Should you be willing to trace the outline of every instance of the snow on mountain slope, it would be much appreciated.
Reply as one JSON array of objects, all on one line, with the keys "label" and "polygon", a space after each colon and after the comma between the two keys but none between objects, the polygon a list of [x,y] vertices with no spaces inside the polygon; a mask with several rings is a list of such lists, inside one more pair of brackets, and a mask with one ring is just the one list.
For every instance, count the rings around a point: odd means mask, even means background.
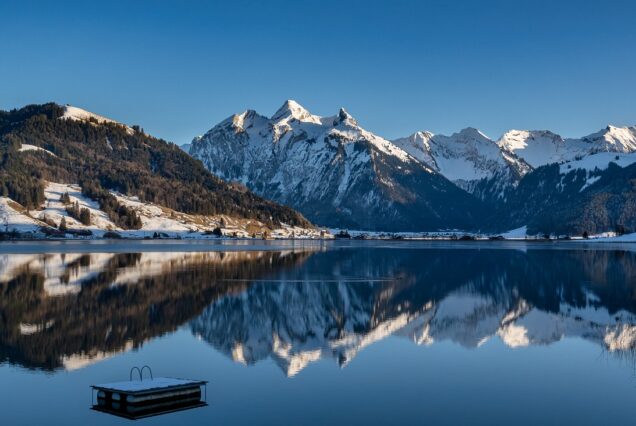
[{"label": "snow on mountain slope", "polygon": [[548,131],[530,131],[512,130],[504,134],[497,143],[501,149],[514,153],[524,160],[534,168],[548,164],[574,160],[581,157],[602,152],[628,153],[636,151],[636,127],[626,127],[622,128],[609,126],[600,131],[578,139],[574,138],[565,139],[558,135]]},{"label": "snow on mountain slope", "polygon": [[510,153],[501,150],[495,142],[478,130],[473,128],[467,128],[450,136],[436,135],[429,132],[418,132],[408,137],[393,140],[394,144],[400,147],[417,159],[467,191],[474,192],[477,183],[482,180],[487,180],[495,178],[503,182],[502,186],[515,185],[521,177],[531,169],[526,163]]},{"label": "snow on mountain slope", "polygon": [[[190,155],[201,160],[208,169],[225,180],[241,182],[260,195],[291,206],[301,211],[316,223],[362,229],[410,230],[440,227],[444,215],[446,227],[469,226],[472,199],[456,188],[440,175],[391,142],[363,129],[351,115],[342,108],[335,116],[321,117],[310,113],[296,102],[288,101],[269,118],[250,110],[232,116],[218,124],[204,135],[193,139]],[[464,207],[449,207],[452,202]]]},{"label": "snow on mountain slope", "polygon": [[476,129],[468,128],[450,136],[436,135],[430,132],[418,132],[408,137],[393,140],[394,144],[402,148],[413,157],[441,174],[462,188],[482,198],[486,198],[490,195],[500,199],[505,190],[515,186],[520,179],[535,168],[548,164],[570,161],[601,152],[629,153],[636,151],[636,127],[621,128],[609,126],[604,130],[579,139],[564,139],[560,136],[549,131],[510,130],[495,142]]},{"label": "snow on mountain slope", "polygon": [[622,152],[624,153],[636,151],[636,126],[628,127],[617,127],[610,125],[603,130],[581,138],[582,141],[593,145],[594,147],[592,153],[605,151],[610,152]]},{"label": "snow on mountain slope", "polygon": [[620,128],[609,126],[603,130],[580,139],[565,139],[547,131],[509,131],[497,143],[504,149],[508,149],[525,159],[535,167],[530,173],[526,174],[514,191],[507,192],[492,223],[505,223],[510,227],[527,226],[529,234],[544,233],[562,235],[604,234],[610,232],[628,233],[636,227],[636,211],[633,206],[636,199],[633,181],[636,170],[632,165],[636,160],[636,127]]},{"label": "snow on mountain slope", "polygon": [[624,168],[636,163],[636,152],[625,154],[621,154],[609,152],[600,152],[594,154],[588,155],[576,160],[565,162],[559,165],[559,173],[562,175],[568,175],[573,172],[577,174],[583,173],[585,178],[583,182],[576,176],[571,180],[562,178],[559,184],[561,191],[564,187],[564,184],[579,185],[579,192],[581,192],[601,179],[612,162],[619,167]]},{"label": "snow on mountain slope", "polygon": [[[98,203],[83,195],[80,185],[64,184],[49,182],[45,188],[45,202],[43,210],[32,211],[31,215],[45,222],[58,224],[58,226],[63,217],[69,228],[89,230],[99,235],[108,230],[121,230],[118,226],[109,219],[107,214],[100,209]],[[76,219],[70,216],[66,209],[67,206],[61,201],[61,197],[64,193],[68,193],[72,204],[77,202],[80,208],[85,208],[90,211],[91,219],[91,225],[85,225]]]},{"label": "snow on mountain slope", "polygon": [[127,133],[131,134],[135,133],[133,129],[118,122],[109,118],[93,113],[80,108],[69,105],[65,105],[64,108],[64,114],[59,118],[66,119],[76,121],[95,122],[96,124],[100,124],[107,123],[121,125],[126,128]]},{"label": "snow on mountain slope", "polygon": [[579,139],[564,139],[560,136],[549,131],[509,130],[496,142],[475,129],[469,128],[450,136],[436,135],[430,132],[418,132],[406,138],[397,139],[392,142],[402,148],[412,156],[441,174],[462,188],[483,199],[504,199],[507,190],[514,188],[523,177],[536,168],[547,164],[569,162],[588,156],[604,152],[615,153],[630,153],[636,151],[636,127],[621,128],[609,126],[604,130]]},{"label": "snow on mountain slope", "polygon": [[[334,228],[350,228],[369,231],[433,231],[443,229],[468,229],[493,226],[482,218],[498,216],[509,229],[531,224],[524,216],[525,212],[513,211],[507,216],[500,212],[509,209],[508,199],[532,198],[542,202],[542,195],[533,198],[528,189],[540,184],[545,172],[535,175],[537,169],[549,164],[577,161],[589,156],[606,152],[622,155],[636,151],[636,127],[611,127],[582,138],[567,139],[548,131],[511,130],[495,141],[472,127],[448,136],[421,131],[405,138],[389,141],[363,129],[343,108],[334,116],[323,117],[312,114],[296,102],[288,101],[269,118],[249,110],[226,119],[202,136],[195,138],[189,152],[211,171],[226,180],[241,182],[259,195],[296,208],[313,221]],[[517,197],[520,182],[535,174],[522,197]],[[590,170],[588,178],[578,189],[585,190],[599,178]],[[470,212],[465,221],[456,216],[460,211]],[[454,191],[446,183],[447,179],[463,192]]]},{"label": "snow on mountain slope", "polygon": [[563,161],[567,158],[573,158],[578,155],[582,155],[585,151],[585,145],[573,141],[569,144],[566,144],[564,139],[560,136],[548,131],[536,131],[510,130],[503,135],[497,142],[501,149],[512,152],[520,156],[529,164],[534,168],[547,164]]},{"label": "snow on mountain slope", "polygon": [[560,173],[565,174],[571,171],[580,169],[590,172],[596,172],[606,170],[610,163],[614,163],[620,167],[626,167],[632,164],[636,163],[636,152],[626,153],[604,152],[600,152],[598,153],[592,154],[576,160],[570,161],[560,164]]},{"label": "snow on mountain slope", "polygon": [[43,222],[33,218],[26,214],[28,212],[24,207],[7,197],[0,197],[0,232],[35,232],[41,228],[39,227],[47,225]]},{"label": "snow on mountain slope", "polygon": [[[5,196],[0,198],[0,232],[15,232],[39,236],[46,229],[58,228],[64,219],[69,230],[86,232],[95,237],[101,237],[108,231],[114,231],[122,236],[132,238],[151,237],[158,233],[168,237],[201,238],[201,233],[209,234],[218,227],[224,236],[249,237],[256,235],[260,238],[267,234],[274,238],[330,238],[330,234],[314,229],[308,229],[282,224],[280,228],[270,229],[257,220],[235,218],[225,215],[206,216],[182,213],[156,204],[140,202],[137,197],[130,197],[111,191],[120,205],[126,206],[137,214],[141,222],[141,229],[122,229],[111,220],[106,212],[100,209],[98,202],[87,197],[82,192],[80,185],[47,182],[44,193],[45,201],[41,208],[29,211]],[[66,208],[76,203],[80,209],[87,209],[90,213],[90,224],[86,225],[70,215]],[[71,204],[64,204],[61,199],[63,194],[68,194]]]},{"label": "snow on mountain slope", "polygon": [[304,122],[308,122],[320,125],[323,124],[320,117],[312,114],[302,106],[293,100],[288,100],[272,115],[272,120],[280,125],[291,127],[290,122],[296,120]]},{"label": "snow on mountain slope", "polygon": [[34,145],[28,144],[22,144],[21,148],[20,146],[19,152],[32,151],[43,152],[50,155],[54,157],[58,157],[55,154],[50,151],[40,147]]}]

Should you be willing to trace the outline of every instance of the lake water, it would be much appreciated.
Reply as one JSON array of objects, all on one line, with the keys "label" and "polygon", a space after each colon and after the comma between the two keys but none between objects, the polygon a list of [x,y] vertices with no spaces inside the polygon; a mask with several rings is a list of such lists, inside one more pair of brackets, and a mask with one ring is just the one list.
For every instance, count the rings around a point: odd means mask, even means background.
[{"label": "lake water", "polygon": [[377,424],[529,424],[629,425],[636,417],[636,246],[586,246],[582,244],[371,242],[248,242],[28,243],[0,245],[0,425],[92,425],[129,424],[128,420],[92,410],[91,384],[128,380],[131,366],[151,365],[154,375],[207,380],[207,406],[141,420],[142,424],[290,425]]}]

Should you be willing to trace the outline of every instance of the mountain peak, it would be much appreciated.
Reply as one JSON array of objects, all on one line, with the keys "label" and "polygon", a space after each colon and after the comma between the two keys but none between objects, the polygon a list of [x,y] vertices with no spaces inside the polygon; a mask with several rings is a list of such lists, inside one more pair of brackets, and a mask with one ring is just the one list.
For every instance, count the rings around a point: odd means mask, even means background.
[{"label": "mountain peak", "polygon": [[484,133],[477,129],[473,127],[468,127],[463,129],[455,135],[461,136],[465,138],[482,139],[490,139]]},{"label": "mountain peak", "polygon": [[416,132],[410,136],[411,139],[416,140],[420,140],[427,141],[431,139],[434,135],[432,132],[428,131],[418,131]]},{"label": "mountain peak", "polygon": [[606,128],[590,135],[583,137],[582,140],[597,145],[596,150],[599,151],[603,151],[632,152],[636,150],[636,127],[617,127],[609,124]]},{"label": "mountain peak", "polygon": [[280,121],[288,119],[295,119],[299,121],[304,121],[319,122],[318,118],[310,113],[310,112],[297,102],[290,99],[285,101],[281,107],[276,111],[272,117],[272,121]]},{"label": "mountain peak", "polygon": [[564,140],[560,135],[548,130],[522,130],[512,129],[505,132],[497,142],[498,145],[504,149],[511,150],[522,149],[531,143],[547,143],[545,142],[560,144],[564,142]]},{"label": "mountain peak", "polygon": [[255,110],[249,109],[239,114],[235,114],[227,119],[223,123],[230,123],[237,128],[244,130],[254,125],[259,120],[263,121],[267,121],[267,118],[260,116]]},{"label": "mountain peak", "polygon": [[340,109],[338,113],[338,123],[343,123],[343,122],[350,125],[357,126],[358,124],[356,120],[343,108],[340,108]]}]

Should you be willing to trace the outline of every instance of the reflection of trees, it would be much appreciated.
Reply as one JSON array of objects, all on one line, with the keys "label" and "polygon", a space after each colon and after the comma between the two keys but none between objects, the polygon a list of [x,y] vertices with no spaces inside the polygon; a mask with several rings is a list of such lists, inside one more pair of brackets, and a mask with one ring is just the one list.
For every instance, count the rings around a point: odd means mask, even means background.
[{"label": "reflection of trees", "polygon": [[[190,321],[194,330],[223,352],[249,363],[272,355],[288,371],[297,371],[307,362],[327,354],[346,362],[361,348],[395,331],[406,335],[418,327],[421,338],[425,327],[437,325],[438,337],[459,333],[471,343],[485,332],[479,322],[489,315],[498,323],[503,315],[517,310],[521,316],[530,309],[560,315],[564,305],[580,309],[605,308],[612,316],[621,310],[636,314],[636,253],[613,251],[532,250],[412,249],[405,246],[398,249],[364,248],[330,250],[318,253],[300,252],[261,252],[161,253],[58,255],[26,255],[0,258],[0,359],[32,368],[54,369],[62,366],[65,358],[78,355],[96,359],[105,354],[141,345],[143,341],[173,330]],[[468,330],[465,322],[432,323],[437,308],[458,293],[487,301],[481,310],[473,310],[475,330]],[[283,282],[258,282],[267,279]]]},{"label": "reflection of trees", "polygon": [[[310,254],[301,252],[289,253],[246,251],[244,252],[166,253],[164,262],[159,258],[148,261],[144,258],[158,254],[112,254],[98,272],[85,276],[78,293],[50,296],[45,290],[45,281],[53,279],[42,269],[26,266],[16,268],[0,285],[0,360],[6,360],[32,368],[54,369],[61,366],[61,359],[69,355],[117,351],[142,344],[144,340],[172,331],[201,312],[203,308],[218,297],[243,290],[247,283],[240,281],[227,282],[237,277],[247,280],[263,277],[280,269],[297,265]],[[85,254],[67,263],[55,279],[68,283],[81,267],[85,267],[97,259],[96,255]],[[128,277],[126,282],[118,283],[124,275]]]}]

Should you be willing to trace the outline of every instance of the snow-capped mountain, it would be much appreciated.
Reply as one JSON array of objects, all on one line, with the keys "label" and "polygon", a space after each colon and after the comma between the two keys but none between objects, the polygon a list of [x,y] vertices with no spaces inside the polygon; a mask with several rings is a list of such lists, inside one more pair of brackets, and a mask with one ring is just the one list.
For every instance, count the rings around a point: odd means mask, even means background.
[{"label": "snow-capped mountain", "polygon": [[567,139],[548,131],[509,131],[497,142],[502,150],[514,153],[533,167],[532,171],[526,174],[515,188],[507,191],[497,207],[494,223],[506,223],[509,227],[527,226],[531,233],[572,234],[578,235],[611,232],[632,232],[636,227],[636,191],[632,183],[636,173],[636,127],[619,127],[609,126],[602,130],[584,137]]},{"label": "snow-capped mountain", "polygon": [[[231,116],[192,142],[189,152],[215,174],[228,181],[239,181],[260,195],[297,208],[316,223],[336,227],[391,231],[428,230],[438,228],[490,228],[500,230],[529,224],[519,222],[529,211],[501,214],[519,201],[517,186],[538,168],[554,163],[569,163],[602,152],[625,154],[636,151],[636,127],[610,127],[585,137],[565,139],[553,132],[510,130],[496,141],[473,127],[448,136],[423,131],[391,141],[367,131],[343,108],[335,116],[323,117],[313,114],[294,101],[288,101],[269,118],[250,110]],[[458,217],[458,213],[466,211],[466,218]],[[523,197],[541,199],[525,193]],[[543,194],[546,189],[534,188]]]},{"label": "snow-capped mountain", "polygon": [[354,118],[343,109],[333,116],[323,117],[312,114],[296,102],[289,100],[269,118],[250,110],[232,116],[218,124],[204,135],[193,140],[190,154],[201,160],[208,169],[225,180],[241,182],[260,195],[291,206],[301,211],[316,223],[362,229],[401,230],[425,230],[460,227],[473,227],[481,207],[479,202],[447,180],[434,169],[420,161],[399,146],[362,128]]},{"label": "snow-capped mountain", "polygon": [[[395,139],[393,143],[403,149],[424,164],[441,174],[461,188],[484,198],[488,195],[500,196],[505,188],[516,185],[519,181],[531,168],[528,164],[513,153],[502,149],[491,139],[475,128],[467,128],[450,136],[436,135],[430,132],[418,132],[406,138]],[[489,194],[482,194],[485,182],[492,182],[486,190]]]},{"label": "snow-capped mountain", "polygon": [[628,153],[636,151],[636,127],[620,127],[609,126],[599,132],[580,138],[564,138],[549,131],[509,130],[497,141],[492,140],[477,129],[468,128],[450,136],[438,135],[425,131],[418,132],[408,137],[396,139],[392,142],[403,149],[419,161],[446,177],[460,187],[484,200],[499,201],[503,199],[506,191],[515,188],[521,179],[532,170],[548,164],[568,162],[601,152]]},{"label": "snow-capped mountain", "polygon": [[532,131],[510,130],[501,137],[497,143],[502,150],[512,152],[524,160],[534,168],[553,163],[558,163],[575,160],[587,155],[603,152],[630,153],[636,151],[636,127],[620,127],[608,126],[603,130],[581,138],[571,138],[565,139],[560,136],[549,131]]}]

